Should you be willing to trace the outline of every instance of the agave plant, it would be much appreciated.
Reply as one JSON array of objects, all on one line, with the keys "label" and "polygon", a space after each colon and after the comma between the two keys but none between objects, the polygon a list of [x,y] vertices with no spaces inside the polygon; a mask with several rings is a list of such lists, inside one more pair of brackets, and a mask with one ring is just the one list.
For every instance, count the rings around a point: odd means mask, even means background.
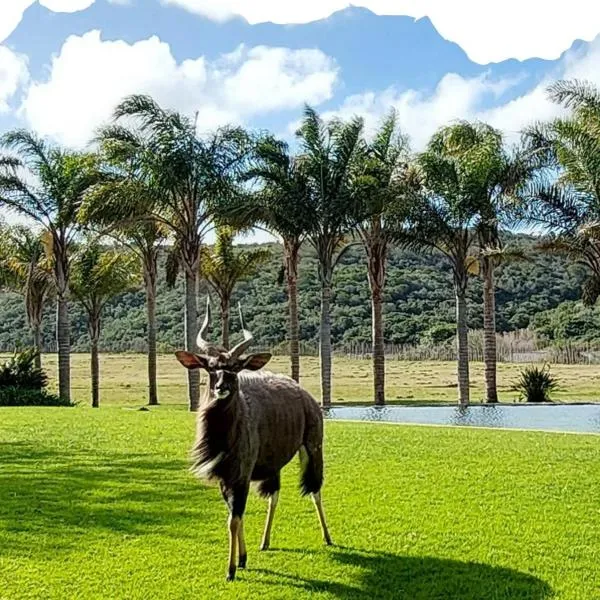
[{"label": "agave plant", "polygon": [[542,367],[536,366],[531,366],[527,367],[521,371],[519,380],[515,386],[515,390],[521,393],[520,398],[529,403],[551,402],[550,393],[555,390],[558,384],[556,378],[550,374],[548,364]]}]

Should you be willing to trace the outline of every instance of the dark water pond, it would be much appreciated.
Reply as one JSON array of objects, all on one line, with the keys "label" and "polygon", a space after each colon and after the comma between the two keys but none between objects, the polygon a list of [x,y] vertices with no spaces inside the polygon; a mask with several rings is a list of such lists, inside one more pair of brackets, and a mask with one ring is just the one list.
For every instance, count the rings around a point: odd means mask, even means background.
[{"label": "dark water pond", "polygon": [[324,411],[326,418],[338,420],[370,421],[423,424],[488,427],[510,429],[528,429],[567,432],[600,433],[600,405],[576,405],[510,406],[503,405],[499,406],[471,406],[466,408],[445,406],[441,407],[421,407],[399,406],[377,407],[333,407]]}]

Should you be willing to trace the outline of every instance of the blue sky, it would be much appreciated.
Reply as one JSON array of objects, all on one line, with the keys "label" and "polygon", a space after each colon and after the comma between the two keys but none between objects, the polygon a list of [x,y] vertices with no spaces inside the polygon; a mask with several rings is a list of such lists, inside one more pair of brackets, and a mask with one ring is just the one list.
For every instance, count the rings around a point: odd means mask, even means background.
[{"label": "blue sky", "polygon": [[290,2],[257,0],[0,0],[0,131],[17,126],[30,127],[62,144],[84,147],[96,127],[109,116],[112,108],[124,95],[135,92],[150,93],[163,104],[190,113],[199,110],[199,129],[209,130],[228,121],[271,130],[291,138],[304,102],[312,104],[327,116],[362,114],[371,129],[393,105],[398,111],[403,129],[410,135],[414,149],[420,149],[437,127],[455,118],[483,119],[504,130],[511,141],[522,126],[534,119],[546,119],[560,113],[546,98],[545,87],[557,77],[578,77],[600,83],[600,9],[592,8],[587,0],[572,0],[562,13],[548,9],[542,14],[530,3],[507,0],[486,8],[495,12],[487,15],[470,0],[450,3],[446,0],[368,0],[350,8],[343,0]]}]

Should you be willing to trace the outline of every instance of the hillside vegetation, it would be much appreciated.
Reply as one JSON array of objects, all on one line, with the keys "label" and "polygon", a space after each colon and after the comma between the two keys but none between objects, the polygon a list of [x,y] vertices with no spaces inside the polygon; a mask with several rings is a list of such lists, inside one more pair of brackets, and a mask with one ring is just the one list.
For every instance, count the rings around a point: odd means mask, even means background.
[{"label": "hillside vegetation", "polygon": [[[497,328],[499,332],[514,331],[531,326],[549,341],[577,338],[585,324],[589,341],[590,332],[600,334],[600,319],[592,309],[583,309],[578,302],[583,274],[580,268],[559,257],[542,254],[534,250],[535,238],[523,235],[506,235],[506,241],[527,251],[528,260],[504,264],[498,270],[497,301],[498,305]],[[455,310],[450,267],[440,254],[393,250],[389,263],[385,307],[386,341],[392,344],[436,343],[452,338],[455,330]],[[278,244],[268,244],[272,257],[256,277],[239,285],[233,299],[242,303],[248,323],[256,337],[257,346],[272,348],[284,343],[286,338],[286,294],[284,282],[280,279],[281,249]],[[365,258],[362,248],[354,247],[344,256],[334,278],[333,339],[336,345],[370,342],[370,307]],[[106,352],[146,351],[146,324],[144,296],[141,290],[114,297],[107,308],[100,348]],[[168,351],[181,346],[183,338],[183,283],[180,277],[172,289],[167,286],[164,274],[164,257],[162,257],[159,279],[157,316],[159,350]],[[314,344],[318,338],[319,312],[319,289],[315,257],[310,248],[304,247],[300,269],[300,340]],[[0,294],[0,351],[10,351],[31,343],[22,298],[15,294]],[[71,312],[73,349],[77,352],[89,351],[89,343],[84,314],[80,306],[73,301]],[[482,328],[481,279],[472,276],[469,287],[469,327],[474,330]],[[44,345],[48,351],[54,350],[54,306],[49,302],[44,317]],[[234,335],[240,325],[232,314],[232,328]],[[216,314],[212,330],[217,336],[219,319]],[[200,294],[202,303],[207,288],[201,284]],[[590,331],[589,323],[599,322],[597,327]]]}]

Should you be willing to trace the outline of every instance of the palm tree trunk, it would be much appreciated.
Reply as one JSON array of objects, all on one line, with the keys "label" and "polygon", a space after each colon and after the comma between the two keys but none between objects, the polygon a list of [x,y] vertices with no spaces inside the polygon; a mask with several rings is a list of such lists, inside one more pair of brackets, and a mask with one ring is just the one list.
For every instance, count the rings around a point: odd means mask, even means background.
[{"label": "palm tree trunk", "polygon": [[299,331],[298,294],[298,265],[300,244],[298,240],[284,240],[284,258],[287,281],[289,324],[289,346],[291,366],[291,377],[298,383],[300,379],[300,364]]},{"label": "palm tree trunk", "polygon": [[95,408],[99,408],[99,355],[98,346],[100,331],[100,319],[99,315],[90,315],[88,329],[91,345],[91,377],[92,407]]},{"label": "palm tree trunk", "polygon": [[331,332],[331,317],[330,312],[332,285],[332,268],[328,265],[322,265],[321,274],[321,312],[320,335],[320,355],[321,377],[321,398],[322,406],[327,407],[331,406],[331,371],[332,363]]},{"label": "palm tree trunk", "polygon": [[495,311],[495,296],[494,265],[492,260],[488,257],[482,257],[482,269],[484,282],[483,299],[484,343],[484,365],[486,396],[486,403],[498,403],[497,384],[497,359],[496,336]]},{"label": "palm tree trunk", "polygon": [[[185,349],[189,352],[196,352],[197,323],[197,277],[194,271],[190,269],[186,269],[185,286]],[[189,410],[193,412],[198,411],[199,403],[200,375],[198,370],[188,370],[188,390]]]},{"label": "palm tree trunk", "polygon": [[458,360],[458,398],[460,406],[468,406],[470,402],[469,377],[468,327],[467,314],[466,292],[467,284],[467,277],[466,273],[460,273],[455,279],[457,330]]},{"label": "palm tree trunk", "polygon": [[34,347],[36,351],[35,364],[34,362],[36,368],[41,370],[42,366],[41,354],[42,352],[42,338],[41,323],[36,321],[32,325],[32,330]]},{"label": "palm tree trunk", "polygon": [[224,348],[229,348],[229,341],[230,319],[230,303],[229,298],[222,298],[220,303],[221,317],[222,328],[221,337],[221,343]]},{"label": "palm tree trunk", "polygon": [[146,300],[148,336],[148,360],[147,364],[148,376],[148,405],[153,406],[159,405],[157,387],[157,345],[156,322],[156,264],[145,264],[144,273]]},{"label": "palm tree trunk", "polygon": [[368,263],[368,276],[371,293],[372,313],[372,346],[373,366],[374,400],[375,405],[381,406],[385,405],[385,349],[383,315],[383,292],[385,284],[387,251],[387,245],[382,241],[377,241],[367,247]]},{"label": "palm tree trunk", "polygon": [[71,396],[70,391],[70,321],[68,307],[68,292],[67,257],[60,254],[55,257],[56,266],[55,266],[57,294],[57,332],[59,396],[65,400],[70,401]]}]

